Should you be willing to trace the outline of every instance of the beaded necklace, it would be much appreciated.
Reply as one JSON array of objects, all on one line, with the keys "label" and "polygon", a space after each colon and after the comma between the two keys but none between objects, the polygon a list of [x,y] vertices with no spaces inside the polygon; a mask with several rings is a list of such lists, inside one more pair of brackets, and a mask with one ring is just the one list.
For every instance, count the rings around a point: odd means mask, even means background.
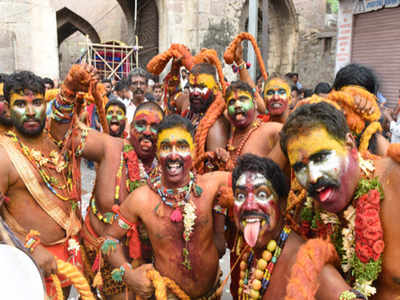
[{"label": "beaded necklace", "polygon": [[[182,264],[186,269],[191,270],[191,265],[189,249],[188,247],[195,223],[197,217],[195,212],[196,206],[194,202],[190,199],[191,193],[197,198],[201,196],[202,191],[201,187],[196,184],[196,176],[190,171],[190,182],[183,187],[173,189],[169,189],[162,187],[161,180],[161,175],[148,180],[148,184],[151,189],[160,196],[161,200],[159,204],[155,208],[155,212],[160,216],[159,210],[161,203],[175,209],[171,212],[170,218],[171,222],[178,223],[183,221],[184,229],[182,236],[186,245],[182,250],[183,261]],[[183,209],[183,217],[182,214],[182,207]]]},{"label": "beaded necklace", "polygon": [[[58,179],[50,175],[45,169],[52,170],[58,173],[62,173],[68,167],[68,163],[58,152],[54,150],[50,152],[49,157],[47,157],[40,152],[39,150],[31,149],[27,146],[18,138],[14,132],[9,131],[5,134],[19,147],[17,147],[22,153],[31,163],[35,168],[48,188],[55,196],[64,201],[71,200],[70,193],[71,193],[69,181],[64,175],[62,176],[64,183],[59,183]],[[61,194],[61,191],[63,190],[66,195]]]},{"label": "beaded necklace", "polygon": [[284,247],[286,241],[291,231],[289,226],[285,225],[279,236],[278,243],[274,240],[270,240],[266,248],[263,252],[261,257],[255,262],[254,252],[251,250],[243,255],[240,265],[240,277],[238,293],[240,300],[246,300],[250,299],[253,300],[262,299],[269,285],[271,277],[274,267],[278,260]]},{"label": "beaded necklace", "polygon": [[262,120],[258,119],[251,124],[251,128],[248,132],[240,141],[240,143],[238,147],[233,146],[233,141],[235,134],[235,129],[233,126],[231,130],[231,135],[227,145],[227,150],[231,155],[232,156],[234,161],[241,155],[243,148],[252,134],[256,130],[261,126],[262,122]]}]

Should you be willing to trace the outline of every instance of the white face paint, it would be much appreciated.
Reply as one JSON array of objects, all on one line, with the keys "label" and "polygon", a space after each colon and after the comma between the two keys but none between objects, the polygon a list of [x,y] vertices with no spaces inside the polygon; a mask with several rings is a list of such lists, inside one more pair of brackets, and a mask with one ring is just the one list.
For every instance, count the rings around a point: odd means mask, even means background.
[{"label": "white face paint", "polygon": [[294,166],[294,170],[296,177],[299,182],[303,187],[307,187],[308,184],[317,182],[319,178],[326,177],[339,181],[340,175],[342,172],[341,168],[343,159],[345,159],[345,169],[347,169],[348,163],[348,157],[343,157],[339,156],[335,150],[323,150],[310,156],[309,160],[307,164],[299,163]]},{"label": "white face paint", "polygon": [[208,87],[201,88],[197,87],[189,87],[189,92],[192,93],[198,93],[204,95],[206,95],[208,93],[209,89]]},{"label": "white face paint", "polygon": [[[274,199],[275,193],[270,182],[261,174],[259,173],[246,172],[241,175],[236,182],[236,188],[237,192],[235,195],[235,205],[241,206],[246,200],[249,201],[256,200],[254,201],[260,204],[266,204]],[[267,189],[261,189],[262,186],[267,187]],[[270,193],[266,190],[273,191]]]}]

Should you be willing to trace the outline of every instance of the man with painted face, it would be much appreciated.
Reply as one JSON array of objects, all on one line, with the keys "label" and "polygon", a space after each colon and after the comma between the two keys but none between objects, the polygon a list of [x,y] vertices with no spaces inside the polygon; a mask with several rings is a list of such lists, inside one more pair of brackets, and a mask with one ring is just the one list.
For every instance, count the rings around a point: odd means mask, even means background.
[{"label": "man with painted face", "polygon": [[267,113],[270,117],[270,120],[275,122],[284,123],[288,116],[290,111],[291,95],[291,91],[290,86],[286,80],[280,77],[272,77],[266,82],[263,94],[263,97],[266,105]]},{"label": "man with painted face", "polygon": [[125,132],[126,120],[126,107],[121,101],[117,100],[111,100],[106,104],[105,109],[106,117],[109,128],[109,134],[114,137],[125,138],[126,136]]},{"label": "man with painted face", "polygon": [[[224,172],[215,172],[197,176],[191,172],[192,164],[194,158],[193,127],[190,121],[177,115],[169,115],[160,123],[157,142],[157,156],[160,162],[161,176],[149,181],[148,185],[140,187],[131,194],[121,206],[117,219],[107,230],[107,239],[103,244],[103,250],[109,254],[108,259],[115,267],[115,273],[138,295],[148,299],[153,295],[154,289],[145,272],[155,269],[162,275],[171,279],[191,298],[198,298],[204,296],[212,300],[218,286],[218,253],[213,240],[214,234],[213,210],[220,187],[227,185],[228,173]],[[118,241],[139,221],[143,222],[147,230],[154,253],[153,264],[147,264],[133,270],[127,265],[128,260],[124,254]]]},{"label": "man with painted face", "polygon": [[[400,235],[398,230],[397,221],[400,217],[400,208],[398,198],[400,191],[400,165],[389,157],[379,159],[364,153],[358,153],[354,137],[350,133],[344,114],[327,103],[322,102],[317,104],[305,104],[291,113],[281,132],[281,148],[288,158],[298,182],[306,189],[313,202],[306,204],[305,211],[316,223],[318,234],[323,236],[328,234],[340,254],[342,271],[349,280],[350,284],[367,298],[375,293],[373,299],[395,299],[400,293],[400,266],[397,254],[400,243]],[[307,220],[302,218],[301,223]]]},{"label": "man with painted face", "polygon": [[255,95],[253,89],[246,83],[242,81],[236,81],[231,83],[226,92],[225,96],[228,113],[228,117],[231,124],[231,133],[227,148],[231,161],[234,163],[239,156],[245,153],[252,153],[263,157],[267,156],[275,145],[279,140],[279,132],[282,125],[275,122],[263,122],[257,118],[256,104],[254,99]]},{"label": "man with painted face", "polygon": [[[234,249],[241,257],[240,270],[240,281],[236,284],[238,299],[284,299],[290,270],[295,261],[296,254],[303,243],[301,238],[290,230],[282,216],[285,210],[289,187],[284,174],[272,160],[249,154],[245,154],[239,158],[232,174],[232,187],[234,195],[233,211],[234,221],[240,232],[240,236]],[[319,278],[319,287],[315,299],[329,299],[336,300],[341,292],[350,289],[336,269],[330,265],[326,265],[323,269]]]},{"label": "man with painted face", "polygon": [[[8,76],[5,84],[4,95],[10,109],[10,115],[14,127],[0,135],[0,193],[10,199],[2,205],[2,216],[11,229],[30,252],[33,258],[41,269],[46,279],[46,287],[49,298],[55,296],[52,280],[49,276],[57,273],[57,266],[56,259],[73,262],[81,267],[79,247],[76,237],[81,227],[76,208],[78,201],[74,196],[67,181],[73,179],[68,175],[69,165],[57,144],[53,139],[51,133],[44,130],[46,119],[46,104],[44,99],[45,89],[41,78],[28,71],[20,71]],[[71,282],[58,273],[63,287],[71,286]],[[67,79],[65,85],[70,84]],[[70,247],[73,251],[66,251]]]}]

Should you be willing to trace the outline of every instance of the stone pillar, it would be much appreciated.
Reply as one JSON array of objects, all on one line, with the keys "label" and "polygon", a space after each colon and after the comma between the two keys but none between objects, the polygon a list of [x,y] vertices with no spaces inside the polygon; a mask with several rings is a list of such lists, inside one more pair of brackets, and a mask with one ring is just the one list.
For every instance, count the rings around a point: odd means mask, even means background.
[{"label": "stone pillar", "polygon": [[5,72],[9,73],[18,70],[29,70],[40,76],[54,78],[59,78],[57,34],[56,16],[55,12],[48,0],[4,0],[0,2],[0,10],[2,14],[0,21],[0,26],[2,29],[0,36],[0,72]]}]

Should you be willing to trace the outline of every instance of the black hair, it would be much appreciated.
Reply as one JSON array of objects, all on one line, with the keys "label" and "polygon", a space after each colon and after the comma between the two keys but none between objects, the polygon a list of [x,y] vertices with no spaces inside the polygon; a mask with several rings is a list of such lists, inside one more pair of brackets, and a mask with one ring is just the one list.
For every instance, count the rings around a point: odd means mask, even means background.
[{"label": "black hair", "polygon": [[101,83],[108,83],[112,84],[112,83],[111,79],[110,79],[105,78],[101,80]]},{"label": "black hair", "polygon": [[19,72],[15,72],[11,74],[6,78],[4,86],[4,94],[6,101],[10,102],[10,97],[11,93],[18,93],[24,90],[24,89],[28,89],[35,93],[42,94],[44,97],[45,91],[45,87],[42,78],[29,71],[21,71]]},{"label": "black hair", "polygon": [[363,87],[371,93],[376,94],[379,89],[379,84],[376,76],[373,70],[365,66],[358,64],[350,64],[340,69],[337,73],[332,87],[336,90],[340,90],[342,87],[350,85],[357,85]]},{"label": "black hair", "polygon": [[43,84],[50,84],[52,89],[53,87],[54,89],[54,81],[51,79],[47,77],[43,78]]},{"label": "black hair", "polygon": [[160,133],[164,130],[179,127],[183,128],[191,134],[192,138],[194,137],[194,130],[195,130],[193,125],[187,118],[183,118],[183,117],[177,114],[171,114],[166,117],[162,120],[158,126],[158,133]]},{"label": "black hair", "polygon": [[304,98],[307,98],[312,96],[313,94],[313,90],[311,89],[304,89]]},{"label": "black hair", "polygon": [[291,91],[296,91],[299,96],[300,92],[299,88],[295,85],[291,85],[290,89],[291,87]]},{"label": "black hair", "polygon": [[233,81],[226,90],[225,97],[227,97],[234,91],[238,90],[245,91],[251,94],[251,95],[254,99],[255,95],[254,90],[250,85],[243,81],[239,80],[237,81]]},{"label": "black hair", "polygon": [[106,113],[109,107],[115,105],[113,106],[117,106],[120,107],[123,111],[125,115],[126,113],[126,107],[124,103],[119,100],[113,100],[115,99],[108,101],[106,105],[105,104],[105,109]]},{"label": "black hair", "polygon": [[[344,114],[333,106],[325,102],[321,102],[319,103],[302,105],[290,114],[280,133],[280,145],[283,153],[287,156],[287,146],[289,139],[296,136],[300,133],[305,130],[322,126],[328,131],[328,133],[340,141],[344,141],[346,137],[346,134],[350,132]],[[325,141],[318,141],[322,143]]]},{"label": "black hair", "polygon": [[0,73],[0,83],[5,82],[6,79],[8,75],[4,73]]},{"label": "black hair", "polygon": [[152,93],[145,93],[144,97],[149,101],[152,102],[156,101],[155,100],[155,99]]},{"label": "black hair", "polygon": [[291,79],[292,78],[295,76],[299,77],[297,72],[290,72],[285,75],[285,76]]},{"label": "black hair", "polygon": [[153,85],[153,91],[157,88],[162,89],[163,87],[161,83],[157,82]]},{"label": "black hair", "polygon": [[314,89],[314,94],[318,94],[322,93],[326,94],[330,93],[331,89],[331,87],[329,83],[325,82],[321,82],[317,84]]},{"label": "black hair", "polygon": [[136,67],[129,73],[128,78],[128,83],[131,84],[132,78],[133,77],[138,76],[142,77],[146,79],[146,84],[147,86],[147,81],[149,77],[149,73],[145,70],[144,69],[139,67]]},{"label": "black hair", "polygon": [[129,85],[127,81],[123,79],[121,80],[120,80],[116,83],[114,87],[114,91],[120,92],[124,90],[124,89],[128,89]]},{"label": "black hair", "polygon": [[196,74],[207,74],[212,75],[216,80],[216,69],[214,65],[206,63],[201,63],[193,66],[191,70],[191,73]]},{"label": "black hair", "polygon": [[148,102],[144,102],[138,105],[136,108],[134,116],[135,117],[137,112],[138,112],[141,110],[146,109],[158,111],[161,113],[163,118],[164,118],[164,112],[162,108],[156,102],[150,101],[146,101]]},{"label": "black hair", "polygon": [[236,188],[236,183],[238,179],[243,173],[248,171],[262,174],[271,184],[280,199],[286,199],[288,195],[289,191],[289,186],[288,181],[284,173],[274,161],[268,158],[260,157],[253,154],[244,154],[237,159],[236,165],[232,173],[232,188],[234,192]]}]

